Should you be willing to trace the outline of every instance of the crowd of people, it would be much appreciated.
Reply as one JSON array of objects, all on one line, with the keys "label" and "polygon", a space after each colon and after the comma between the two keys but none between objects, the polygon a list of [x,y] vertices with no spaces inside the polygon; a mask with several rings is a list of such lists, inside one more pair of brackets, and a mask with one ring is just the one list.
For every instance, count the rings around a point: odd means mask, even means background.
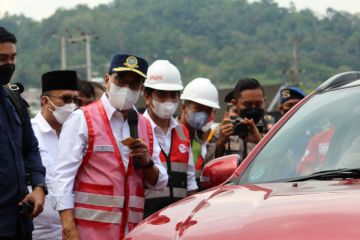
[{"label": "crowd of people", "polygon": [[[0,136],[1,140],[0,159],[1,163],[0,174],[0,239],[121,239],[146,217],[163,208],[202,189],[199,180],[202,169],[206,163],[217,157],[235,153],[240,155],[240,163],[268,131],[264,118],[265,108],[265,90],[255,78],[241,78],[226,99],[228,109],[219,125],[214,123],[215,111],[220,108],[218,90],[208,77],[195,78],[184,87],[179,69],[167,60],[156,60],[149,66],[146,60],[135,55],[114,54],[108,71],[104,77],[104,86],[79,79],[75,70],[55,70],[42,74],[41,110],[31,121],[28,114],[26,101],[21,98],[18,87],[9,83],[16,66],[16,37],[5,28],[0,27]],[[288,87],[281,90],[279,113],[284,114],[306,95],[298,87]],[[142,92],[147,106],[142,114],[135,106],[140,96]]]}]

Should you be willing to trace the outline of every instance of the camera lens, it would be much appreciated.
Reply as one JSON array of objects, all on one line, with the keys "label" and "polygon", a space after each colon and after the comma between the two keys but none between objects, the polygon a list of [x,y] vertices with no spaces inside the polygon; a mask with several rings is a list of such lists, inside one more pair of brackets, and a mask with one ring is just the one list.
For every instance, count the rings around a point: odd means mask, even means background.
[{"label": "camera lens", "polygon": [[245,138],[247,137],[249,133],[249,129],[247,125],[240,123],[242,122],[237,122],[234,126],[234,134],[239,136],[241,138]]}]

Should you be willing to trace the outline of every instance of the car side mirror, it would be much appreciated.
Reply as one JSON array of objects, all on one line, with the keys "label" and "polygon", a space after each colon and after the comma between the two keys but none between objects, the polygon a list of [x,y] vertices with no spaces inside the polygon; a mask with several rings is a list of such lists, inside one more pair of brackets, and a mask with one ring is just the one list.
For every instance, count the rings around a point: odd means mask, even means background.
[{"label": "car side mirror", "polygon": [[237,154],[231,154],[233,155],[222,156],[224,157],[217,158],[208,162],[204,167],[201,173],[200,179],[200,183],[202,187],[202,188],[206,189],[217,186],[217,185],[221,184],[227,180],[233,173],[236,169],[237,169],[240,158],[241,157]]}]

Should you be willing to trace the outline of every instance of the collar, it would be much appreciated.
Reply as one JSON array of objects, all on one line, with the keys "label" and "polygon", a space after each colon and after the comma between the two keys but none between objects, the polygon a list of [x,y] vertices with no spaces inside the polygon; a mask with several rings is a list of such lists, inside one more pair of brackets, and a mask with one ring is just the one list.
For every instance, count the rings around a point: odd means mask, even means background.
[{"label": "collar", "polygon": [[52,131],[56,133],[56,132],[49,124],[46,120],[41,113],[40,111],[39,113],[37,113],[35,117],[30,121],[33,123],[34,123],[38,124],[40,131],[44,133],[51,132],[53,132]]}]

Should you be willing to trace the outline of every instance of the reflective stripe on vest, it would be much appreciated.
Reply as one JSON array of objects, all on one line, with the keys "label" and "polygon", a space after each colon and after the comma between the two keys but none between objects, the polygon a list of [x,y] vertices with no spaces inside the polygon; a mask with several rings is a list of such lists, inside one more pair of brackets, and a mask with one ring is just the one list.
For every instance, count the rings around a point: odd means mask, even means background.
[{"label": "reflective stripe on vest", "polygon": [[[150,191],[146,194],[146,198],[149,199],[154,198],[169,197],[170,195],[170,191],[169,187],[167,187],[162,191]],[[173,196],[177,198],[183,198],[187,196],[187,189],[183,188],[179,188],[173,187]]]},{"label": "reflective stripe on vest", "polygon": [[75,218],[84,220],[100,222],[107,223],[120,224],[122,219],[122,213],[120,212],[115,212],[99,210],[95,210],[93,209],[76,207],[74,215],[75,215]]},{"label": "reflective stripe on vest", "polygon": [[[183,172],[187,173],[187,168],[188,164],[175,162],[171,162],[171,168],[172,172]],[[162,162],[162,164],[167,171],[168,171],[167,164],[166,162]]]},{"label": "reflective stripe on vest", "polygon": [[145,208],[144,207],[145,198],[141,197],[133,196],[129,196],[129,207],[137,208],[141,209]]},{"label": "reflective stripe on vest", "polygon": [[125,198],[121,196],[115,196],[98,194],[90,193],[76,191],[74,192],[75,196],[75,202],[78,203],[94,205],[110,207],[124,208],[124,202]]},{"label": "reflective stripe on vest", "polygon": [[134,223],[138,223],[142,221],[143,219],[143,212],[140,212],[132,211],[130,209],[128,217],[128,221]]}]

